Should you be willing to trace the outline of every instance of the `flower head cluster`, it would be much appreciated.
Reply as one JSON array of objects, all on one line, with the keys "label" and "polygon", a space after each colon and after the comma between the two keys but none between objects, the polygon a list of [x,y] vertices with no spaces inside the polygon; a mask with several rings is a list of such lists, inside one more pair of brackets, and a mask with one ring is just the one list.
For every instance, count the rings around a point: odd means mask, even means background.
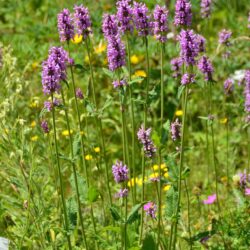
[{"label": "flower head cluster", "polygon": [[128,178],[128,169],[126,165],[122,165],[124,164],[120,161],[117,161],[112,167],[112,171],[114,178],[115,182],[120,183],[126,181]]},{"label": "flower head cluster", "polygon": [[41,121],[41,127],[44,133],[49,133],[49,129],[48,122],[46,120],[42,120],[44,121]]},{"label": "flower head cluster", "polygon": [[229,78],[225,80],[224,85],[224,90],[226,95],[228,95],[232,93],[234,89],[234,87],[233,80],[230,78]]},{"label": "flower head cluster", "polygon": [[191,4],[189,0],[177,0],[175,6],[175,17],[174,24],[177,26],[182,26],[180,25],[186,26],[190,26],[192,21],[192,19]]},{"label": "flower head cluster", "polygon": [[202,18],[206,18],[210,17],[211,13],[211,8],[212,0],[201,0],[201,16]]},{"label": "flower head cluster", "polygon": [[245,81],[245,87],[244,91],[245,97],[245,110],[247,113],[247,117],[249,117],[250,113],[250,70],[246,70],[244,79]]},{"label": "flower head cluster", "polygon": [[112,38],[118,34],[118,23],[115,15],[105,14],[103,16],[102,29],[104,36],[108,41],[111,37]]},{"label": "flower head cluster", "polygon": [[175,78],[179,77],[180,75],[181,77],[181,67],[183,62],[182,62],[181,58],[177,57],[178,58],[173,58],[170,63],[171,63],[171,68],[173,72],[173,75],[171,75]]},{"label": "flower head cluster", "polygon": [[150,20],[151,18],[149,14],[148,16],[148,9],[144,3],[142,3],[134,2],[133,14],[134,18],[134,22],[139,35],[140,36],[145,37],[151,34],[152,32],[152,28],[153,24]]},{"label": "flower head cluster", "polygon": [[229,38],[230,39],[232,35],[232,32],[228,30],[224,29],[219,33],[219,43],[221,44],[225,44],[223,45],[229,46],[230,44]]},{"label": "flower head cluster", "polygon": [[130,0],[121,0],[116,3],[117,8],[117,21],[118,19],[120,29],[123,33],[128,32],[133,32],[133,10],[130,4]]},{"label": "flower head cluster", "polygon": [[151,202],[146,203],[143,207],[143,208],[147,215],[154,219],[156,218],[156,212],[157,208],[155,203]]},{"label": "flower head cluster", "polygon": [[214,70],[212,64],[209,59],[205,56],[202,56],[199,61],[198,63],[198,67],[199,69],[203,74],[206,81],[211,81],[212,79],[212,74]]},{"label": "flower head cluster", "polygon": [[74,17],[75,23],[77,30],[78,35],[82,35],[85,39],[89,36],[90,33],[92,33],[91,28],[91,22],[89,14],[88,8],[83,7],[83,5],[78,5],[80,6],[75,5],[74,10]]},{"label": "flower head cluster", "polygon": [[122,187],[116,195],[117,198],[123,198],[128,196],[128,189],[126,188],[122,189]]},{"label": "flower head cluster", "polygon": [[249,10],[248,17],[248,27],[250,30],[250,12]]},{"label": "flower head cluster", "polygon": [[84,99],[84,96],[81,89],[79,88],[77,88],[76,91],[76,97],[81,100]]},{"label": "flower head cluster", "polygon": [[178,119],[178,118],[173,122],[172,121],[170,129],[171,135],[171,137],[173,141],[175,141],[181,138],[181,128],[182,126]]},{"label": "flower head cluster", "polygon": [[197,35],[192,31],[194,30],[181,30],[180,35],[179,33],[178,39],[180,43],[181,51],[181,57],[183,61],[184,62],[188,65],[194,65],[196,62],[195,57],[198,55],[199,51],[199,43],[197,37]]},{"label": "flower head cluster", "polygon": [[215,194],[208,196],[209,197],[205,200],[203,200],[203,204],[212,204],[216,201],[217,197],[216,194]]},{"label": "flower head cluster", "polygon": [[187,85],[195,82],[195,74],[192,74],[186,73],[182,76],[181,80],[181,84],[183,85]]},{"label": "flower head cluster", "polygon": [[70,11],[67,9],[65,9],[59,13],[57,17],[58,23],[58,30],[61,42],[68,41],[74,37],[74,31],[73,20],[71,16]]},{"label": "flower head cluster", "polygon": [[199,53],[207,51],[206,50],[205,46],[206,42],[206,39],[201,35],[197,34],[197,40],[199,51]]},{"label": "flower head cluster", "polygon": [[168,11],[165,6],[162,7],[158,5],[156,5],[153,15],[154,17],[154,35],[155,35],[157,40],[158,40],[162,43],[166,42],[167,38],[168,25],[167,23],[168,15]]},{"label": "flower head cluster", "polygon": [[145,154],[148,158],[152,158],[154,155],[156,151],[156,148],[153,143],[151,139],[150,140],[151,128],[145,129],[143,125],[142,124],[137,134],[138,138],[138,139],[141,143],[143,146],[143,147]]},{"label": "flower head cluster", "polygon": [[126,81],[127,80],[121,79],[123,80],[117,80],[113,81],[113,84],[114,88],[119,88],[120,87],[127,86],[128,85]]},{"label": "flower head cluster", "polygon": [[245,169],[243,173],[239,173],[238,176],[239,174],[239,183],[241,188],[245,188],[250,181],[250,174],[247,174],[246,170]]},{"label": "flower head cluster", "polygon": [[125,50],[125,46],[120,37],[118,33],[116,36],[114,36],[110,37],[108,41],[107,52],[108,61],[110,70],[113,71],[125,65],[126,64],[125,57],[126,53]]}]

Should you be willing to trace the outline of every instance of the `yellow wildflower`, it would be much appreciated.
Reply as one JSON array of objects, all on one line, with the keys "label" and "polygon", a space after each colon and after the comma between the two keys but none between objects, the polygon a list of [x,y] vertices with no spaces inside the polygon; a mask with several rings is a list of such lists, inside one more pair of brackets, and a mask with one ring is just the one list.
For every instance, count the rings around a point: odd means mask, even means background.
[{"label": "yellow wildflower", "polygon": [[73,39],[71,39],[71,42],[74,44],[78,44],[82,42],[82,37],[83,39],[82,35],[75,34]]},{"label": "yellow wildflower", "polygon": [[[165,163],[164,163],[160,165],[160,169],[164,171],[167,171],[167,168]],[[154,166],[152,167],[154,171],[157,171],[159,169],[159,165],[155,164],[156,165],[152,165]]]},{"label": "yellow wildflower", "polygon": [[32,121],[30,126],[33,128],[36,126],[36,121]]},{"label": "yellow wildflower", "polygon": [[86,160],[92,160],[93,158],[93,156],[89,154],[88,153],[85,157]]},{"label": "yellow wildflower", "polygon": [[138,186],[142,186],[143,181],[142,178],[138,178],[136,182],[137,185],[138,183]]},{"label": "yellow wildflower", "polygon": [[154,172],[155,171],[159,169],[159,165],[155,164],[154,164],[152,168],[153,168]]},{"label": "yellow wildflower", "polygon": [[36,62],[31,63],[33,64],[31,65],[33,70],[37,69],[38,65],[39,65],[38,62],[34,61]]},{"label": "yellow wildflower", "polygon": [[4,130],[6,134],[9,134],[9,130],[7,129]]},{"label": "yellow wildflower", "polygon": [[35,100],[31,102],[29,106],[32,108],[38,108],[39,104],[39,101],[37,100]]},{"label": "yellow wildflower", "polygon": [[68,135],[73,133],[73,130],[68,131],[70,130],[64,130],[63,132],[62,130],[62,135],[65,136],[70,136]]},{"label": "yellow wildflower", "polygon": [[220,123],[222,124],[226,124],[228,122],[228,118],[224,117],[226,118],[220,119]]},{"label": "yellow wildflower", "polygon": [[96,54],[100,54],[106,50],[106,44],[102,44],[102,42],[100,42],[98,46],[94,47],[94,50]]},{"label": "yellow wildflower", "polygon": [[147,75],[145,71],[143,70],[136,70],[134,75],[138,77],[145,77],[143,78],[147,77]]},{"label": "yellow wildflower", "polygon": [[100,147],[95,147],[94,150],[97,154],[98,153],[100,152]]},{"label": "yellow wildflower", "polygon": [[149,175],[149,180],[154,179],[159,177],[159,173],[157,172],[153,173]]},{"label": "yellow wildflower", "polygon": [[87,63],[89,63],[90,62],[89,57],[87,54],[84,58],[84,62]]},{"label": "yellow wildflower", "polygon": [[171,185],[166,185],[163,187],[163,191],[168,191],[171,187]]},{"label": "yellow wildflower", "polygon": [[50,234],[52,242],[56,241],[55,240],[55,233],[53,229],[50,229]]},{"label": "yellow wildflower", "polygon": [[35,142],[36,141],[37,141],[39,137],[37,136],[33,136],[32,138],[31,136],[31,141]]},{"label": "yellow wildflower", "polygon": [[168,178],[169,176],[168,172],[165,172],[164,175],[165,178]]},{"label": "yellow wildflower", "polygon": [[135,65],[139,63],[139,61],[140,61],[138,56],[134,55],[133,54],[130,58],[130,62]]},{"label": "yellow wildflower", "polygon": [[137,176],[136,178],[131,178],[128,182],[128,187],[133,187],[138,180]]},{"label": "yellow wildflower", "polygon": [[183,115],[183,111],[181,110],[177,110],[175,113],[176,116],[182,116]]},{"label": "yellow wildflower", "polygon": [[223,176],[222,178],[221,176],[221,182],[223,183],[227,183],[228,179],[227,180],[227,176]]}]

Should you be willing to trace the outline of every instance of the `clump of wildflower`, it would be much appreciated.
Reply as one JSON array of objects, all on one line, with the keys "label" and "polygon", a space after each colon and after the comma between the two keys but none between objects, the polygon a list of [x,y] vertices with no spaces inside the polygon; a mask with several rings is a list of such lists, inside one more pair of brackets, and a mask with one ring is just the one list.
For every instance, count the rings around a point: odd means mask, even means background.
[{"label": "clump of wildflower", "polygon": [[156,218],[156,213],[157,207],[156,209],[156,204],[152,202],[150,202],[146,203],[143,207],[143,208],[147,215],[154,219]]},{"label": "clump of wildflower", "polygon": [[158,40],[162,43],[166,42],[167,38],[168,25],[167,23],[168,15],[168,11],[165,6],[162,7],[158,5],[156,5],[153,15],[154,17],[154,35],[155,35],[157,40]]},{"label": "clump of wildflower", "polygon": [[211,8],[212,0],[201,0],[201,17],[204,18],[209,18],[211,14]]},{"label": "clump of wildflower", "polygon": [[231,78],[229,78],[225,80],[224,85],[224,90],[226,95],[228,95],[232,93],[233,93],[234,88],[233,81]]},{"label": "clump of wildflower", "polygon": [[209,59],[205,56],[202,56],[199,61],[198,64],[198,68],[203,74],[206,81],[211,81],[212,79],[212,74],[214,70],[212,64]]},{"label": "clump of wildflower", "polygon": [[178,58],[173,58],[170,63],[171,63],[171,69],[173,72],[172,76],[175,78],[179,78],[177,77],[181,76],[181,71],[182,63],[183,63],[181,59],[182,58],[176,57]]},{"label": "clump of wildflower", "polygon": [[250,183],[250,174],[247,174],[246,170],[245,169],[243,173],[240,173],[238,174],[239,178],[239,184],[241,188],[245,188],[247,185],[249,181]]},{"label": "clump of wildflower", "polygon": [[41,127],[44,133],[49,133],[49,129],[48,122],[46,120],[42,120],[41,123]]},{"label": "clump of wildflower", "polygon": [[109,68],[112,72],[113,71],[125,65],[126,63],[125,57],[126,53],[125,50],[125,46],[121,39],[119,35],[115,35],[117,36],[110,37],[108,43],[107,50],[107,54],[109,66]]},{"label": "clump of wildflower", "polygon": [[170,129],[171,135],[171,137],[173,141],[175,141],[181,138],[181,128],[182,126],[178,119],[178,118],[173,122],[172,121]]},{"label": "clump of wildflower", "polygon": [[79,88],[77,88],[76,91],[76,97],[81,100],[85,98],[84,97],[82,90]]},{"label": "clump of wildflower", "polygon": [[229,46],[231,44],[229,40],[231,37],[232,36],[232,32],[228,30],[224,29],[219,33],[219,43],[224,45]]},{"label": "clump of wildflower", "polygon": [[205,46],[206,42],[206,39],[201,35],[197,34],[197,41],[199,53],[207,51],[206,50]]},{"label": "clump of wildflower", "polygon": [[115,89],[116,88],[123,87],[128,85],[126,81],[126,80],[123,79],[121,80],[112,81],[114,82],[112,83]]},{"label": "clump of wildflower", "polygon": [[128,169],[126,165],[122,165],[124,164],[120,161],[117,161],[112,167],[112,171],[114,178],[115,182],[120,183],[125,181],[128,180]]},{"label": "clump of wildflower", "polygon": [[203,204],[213,204],[216,200],[217,199],[216,194],[215,194],[208,196],[209,197],[205,200],[203,200]]},{"label": "clump of wildflower", "polygon": [[52,102],[49,101],[45,101],[44,104],[44,109],[46,109],[49,113],[51,111],[53,106]]},{"label": "clump of wildflower", "polygon": [[247,117],[246,121],[248,122],[250,121],[249,117],[250,113],[250,70],[246,70],[244,78],[245,84],[244,92],[245,96],[245,110],[247,113]]},{"label": "clump of wildflower", "polygon": [[82,35],[85,40],[92,32],[91,27],[91,22],[89,14],[88,8],[83,7],[83,5],[78,5],[80,6],[75,5],[74,8],[74,15],[75,23],[77,30],[78,35]]},{"label": "clump of wildflower", "polygon": [[118,35],[118,23],[115,15],[105,14],[103,16],[102,26],[102,30],[105,38],[108,40]]},{"label": "clump of wildflower", "polygon": [[195,74],[192,74],[186,73],[182,76],[181,80],[181,84],[183,85],[187,85],[195,82]]},{"label": "clump of wildflower", "polygon": [[152,28],[153,24],[150,20],[151,18],[149,14],[148,13],[148,9],[144,3],[142,3],[134,2],[133,14],[134,20],[135,25],[138,32],[139,36],[145,37],[151,34],[152,32]]},{"label": "clump of wildflower", "polygon": [[120,29],[123,33],[128,32],[133,32],[133,10],[130,4],[130,0],[121,0],[116,3],[117,8],[117,19],[119,23],[119,27]]},{"label": "clump of wildflower", "polygon": [[250,196],[250,188],[246,188],[245,190],[245,194],[246,196]]},{"label": "clump of wildflower", "polygon": [[188,65],[194,65],[196,62],[195,57],[198,55],[199,51],[199,44],[197,39],[197,35],[195,34],[193,30],[181,30],[181,31],[178,37],[179,43],[180,41],[181,52],[180,54],[183,62],[184,62]]},{"label": "clump of wildflower", "polygon": [[142,124],[137,134],[138,138],[138,139],[141,143],[143,146],[143,147],[145,154],[148,158],[152,158],[154,155],[156,151],[156,148],[153,143],[151,139],[150,140],[151,128],[145,129],[143,125]]},{"label": "clump of wildflower", "polygon": [[182,26],[180,25],[186,26],[190,26],[192,21],[192,19],[191,4],[189,0],[177,0],[175,6],[175,15],[174,24],[177,26]]},{"label": "clump of wildflower", "polygon": [[58,25],[58,30],[61,42],[68,41],[74,37],[74,31],[73,20],[71,16],[70,11],[67,9],[65,9],[59,13],[57,17]]},{"label": "clump of wildflower", "polygon": [[126,188],[122,189],[120,189],[118,193],[116,195],[117,198],[123,198],[128,196],[128,189]]}]

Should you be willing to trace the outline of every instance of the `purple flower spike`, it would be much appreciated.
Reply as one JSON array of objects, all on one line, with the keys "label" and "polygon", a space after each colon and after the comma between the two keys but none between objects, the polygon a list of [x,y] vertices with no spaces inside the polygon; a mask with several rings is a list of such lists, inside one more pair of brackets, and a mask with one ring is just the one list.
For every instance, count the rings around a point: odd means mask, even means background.
[{"label": "purple flower spike", "polygon": [[121,39],[119,35],[117,35],[113,37],[109,37],[107,49],[107,53],[109,68],[112,72],[113,71],[125,65],[126,63],[125,57],[126,53],[125,50],[125,46]]},{"label": "purple flower spike", "polygon": [[198,55],[199,51],[199,45],[198,41],[197,36],[193,31],[194,30],[181,30],[180,35],[179,33],[178,39],[180,43],[181,51],[181,57],[183,61],[184,62],[188,65],[194,65],[196,62],[195,57]]},{"label": "purple flower spike", "polygon": [[113,37],[118,35],[118,23],[115,15],[105,14],[103,16],[102,29],[104,36],[107,40],[112,39]]},{"label": "purple flower spike", "polygon": [[206,40],[203,36],[198,34],[197,36],[197,40],[199,51],[199,53],[205,52],[206,50],[205,46],[206,42]]},{"label": "purple flower spike", "polygon": [[124,33],[128,32],[132,33],[134,28],[133,27],[133,10],[130,4],[130,0],[121,0],[116,3],[117,8],[117,18],[119,23],[119,27],[123,34]]},{"label": "purple flower spike", "polygon": [[203,200],[203,204],[213,204],[216,200],[217,199],[216,194],[212,194],[214,195],[208,196],[209,197],[205,200]]},{"label": "purple flower spike", "polygon": [[44,121],[41,121],[41,127],[44,133],[49,133],[49,131],[48,122],[46,120],[42,120]]},{"label": "purple flower spike", "polygon": [[120,87],[127,86],[128,85],[126,81],[127,80],[121,79],[123,80],[117,81],[119,80],[113,81],[113,84],[114,88],[119,88]]},{"label": "purple flower spike", "polygon": [[142,3],[134,2],[133,14],[134,18],[134,22],[139,35],[140,36],[145,37],[151,34],[152,34],[152,30],[153,24],[150,20],[151,18],[149,14],[147,13],[149,12],[148,9],[144,3]]},{"label": "purple flower spike", "polygon": [[118,198],[123,198],[128,196],[128,189],[126,188],[124,189],[120,189],[119,191],[115,196]]},{"label": "purple flower spike", "polygon": [[229,42],[230,37],[231,39],[232,33],[232,32],[228,30],[224,29],[219,33],[219,42],[220,44],[224,44],[224,45],[228,46],[232,43]]},{"label": "purple flower spike", "polygon": [[224,85],[224,90],[226,95],[231,95],[229,94],[233,93],[234,87],[233,80],[229,78],[225,80]]},{"label": "purple flower spike", "polygon": [[126,181],[128,178],[128,169],[126,165],[122,165],[124,164],[120,161],[117,161],[115,165],[112,166],[112,171],[114,178],[114,179],[116,183],[120,183]]},{"label": "purple flower spike", "polygon": [[74,15],[75,23],[77,30],[78,35],[83,35],[84,40],[85,39],[92,33],[91,26],[91,22],[89,14],[88,8],[83,7],[83,5],[78,5],[80,6],[75,5],[74,8]]},{"label": "purple flower spike", "polygon": [[48,113],[49,112],[52,110],[53,106],[52,102],[48,101],[45,101],[44,104],[44,108],[47,109]]},{"label": "purple flower spike", "polygon": [[248,27],[250,30],[250,12],[249,10],[248,17]]},{"label": "purple flower spike", "polygon": [[249,118],[250,112],[250,70],[246,70],[244,78],[245,84],[244,92],[245,96],[245,111],[249,114],[247,114]]},{"label": "purple flower spike", "polygon": [[187,26],[191,26],[192,19],[191,4],[189,0],[177,0],[175,6],[175,17],[174,24],[177,26],[182,26],[180,25]]},{"label": "purple flower spike", "polygon": [[203,74],[206,81],[211,81],[212,79],[213,67],[210,61],[206,56],[202,56],[198,63],[198,68]]},{"label": "purple flower spike", "polygon": [[250,188],[246,188],[245,190],[245,194],[246,196],[250,196]]},{"label": "purple flower spike", "polygon": [[81,100],[85,98],[84,97],[81,89],[79,88],[77,88],[76,91],[76,97]]},{"label": "purple flower spike", "polygon": [[211,14],[211,8],[212,0],[201,0],[201,17],[204,18],[209,18]]},{"label": "purple flower spike", "polygon": [[152,158],[154,155],[156,151],[156,148],[153,143],[151,139],[150,140],[151,128],[145,129],[143,125],[142,124],[137,134],[138,138],[138,139],[141,143],[143,146],[143,147],[145,154],[148,158]]},{"label": "purple flower spike", "polygon": [[175,141],[181,138],[181,128],[182,126],[178,119],[178,118],[174,121],[176,122],[172,122],[171,125],[171,130],[170,128],[171,133],[171,137],[173,141]]},{"label": "purple flower spike", "polygon": [[195,74],[192,74],[186,73],[182,76],[181,80],[181,84],[183,85],[187,85],[195,82]]},{"label": "purple flower spike", "polygon": [[156,206],[153,202],[150,202],[146,203],[143,207],[143,208],[147,215],[154,219],[156,218],[156,210],[157,210]]},{"label": "purple flower spike", "polygon": [[57,17],[58,23],[58,30],[61,42],[68,41],[73,38],[74,34],[74,31],[73,20],[71,17],[70,11],[67,9],[65,9],[59,13]]},{"label": "purple flower spike", "polygon": [[175,58],[171,60],[171,66],[172,64],[171,68],[173,72],[173,75],[171,75],[175,78],[179,77],[180,75],[181,77],[181,68],[183,63],[181,59],[182,58],[177,57],[179,58]]},{"label": "purple flower spike", "polygon": [[165,6],[161,7],[158,5],[156,5],[153,16],[154,16],[154,35],[155,35],[157,40],[158,40],[162,43],[166,42],[167,38],[168,25],[167,23],[168,15],[168,11]]}]

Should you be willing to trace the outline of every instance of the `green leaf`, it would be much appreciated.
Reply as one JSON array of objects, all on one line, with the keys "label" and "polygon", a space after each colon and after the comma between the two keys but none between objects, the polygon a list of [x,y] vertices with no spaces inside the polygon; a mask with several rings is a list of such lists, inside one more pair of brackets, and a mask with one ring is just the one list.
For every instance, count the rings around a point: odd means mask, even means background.
[{"label": "green leaf", "polygon": [[114,75],[115,74],[112,74],[114,73],[109,70],[105,68],[103,68],[103,70],[104,74],[111,78],[112,80]]},{"label": "green leaf", "polygon": [[67,80],[63,79],[63,81],[66,85],[69,90],[69,82],[68,84]]},{"label": "green leaf", "polygon": [[77,204],[74,198],[73,199],[72,197],[68,199],[66,203],[67,207],[67,212],[69,220],[70,225],[73,230],[77,224],[77,213],[78,211]]},{"label": "green leaf", "polygon": [[143,241],[143,244],[141,250],[156,250],[156,245],[152,234],[147,234]]},{"label": "green leaf", "polygon": [[128,215],[126,223],[129,224],[131,224],[138,219],[139,219],[140,216],[139,216],[138,212],[142,205],[146,203],[144,202],[145,203],[141,203],[134,206],[131,211]]},{"label": "green leaf", "polygon": [[73,144],[73,159],[77,158],[77,156],[79,156],[81,152],[81,136],[80,134],[76,134],[74,137]]},{"label": "green leaf", "polygon": [[114,226],[108,225],[110,226],[103,227],[102,230],[105,231],[109,231],[117,233],[120,233],[121,227],[115,226]]},{"label": "green leaf", "polygon": [[208,119],[207,115],[206,117],[202,116],[198,116],[198,118],[204,120],[208,120]]},{"label": "green leaf", "polygon": [[188,167],[186,167],[182,172],[182,179],[184,179],[189,176],[190,172],[190,168]]},{"label": "green leaf", "polygon": [[98,198],[99,194],[98,190],[94,187],[89,187],[88,192],[88,201],[91,203],[95,202]]},{"label": "green leaf", "polygon": [[159,148],[161,144],[160,137],[156,131],[154,130],[152,134],[152,139],[155,145]]},{"label": "green leaf", "polygon": [[109,208],[112,216],[115,221],[121,221],[122,220],[120,215],[116,207],[112,206]]},{"label": "green leaf", "polygon": [[172,219],[173,216],[175,216],[177,206],[178,198],[178,194],[174,189],[172,186],[168,192],[167,191],[166,198],[166,214],[167,218]]}]

